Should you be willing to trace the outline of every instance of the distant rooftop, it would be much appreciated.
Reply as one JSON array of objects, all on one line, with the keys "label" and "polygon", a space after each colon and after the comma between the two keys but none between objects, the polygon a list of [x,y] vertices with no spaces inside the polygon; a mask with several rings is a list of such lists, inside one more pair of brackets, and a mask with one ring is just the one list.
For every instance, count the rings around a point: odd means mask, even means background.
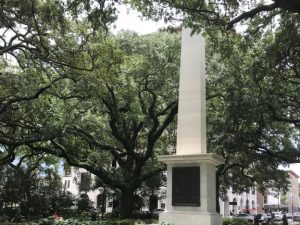
[{"label": "distant rooftop", "polygon": [[295,177],[295,178],[299,178],[299,177],[294,171],[290,170],[286,171],[291,175]]}]

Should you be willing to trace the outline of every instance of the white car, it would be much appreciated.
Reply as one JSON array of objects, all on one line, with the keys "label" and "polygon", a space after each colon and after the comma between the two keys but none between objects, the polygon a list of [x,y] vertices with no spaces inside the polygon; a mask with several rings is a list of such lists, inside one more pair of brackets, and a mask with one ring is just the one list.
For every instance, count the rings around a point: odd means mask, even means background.
[{"label": "white car", "polygon": [[257,217],[260,223],[268,223],[269,219],[268,220],[267,214],[263,213],[261,214],[256,214],[255,217]]},{"label": "white car", "polygon": [[270,213],[266,213],[268,220],[269,222],[272,218],[272,214]]},{"label": "white car", "polygon": [[287,221],[290,222],[288,223],[293,222],[294,218],[293,220],[293,214],[291,213],[286,213]]},{"label": "white car", "polygon": [[281,221],[283,217],[283,216],[282,212],[272,212],[273,215],[274,213],[274,220],[277,221]]},{"label": "white car", "polygon": [[249,222],[253,222],[254,221],[254,217],[248,214],[242,213],[238,213],[240,214],[237,214],[233,217],[239,218],[245,220]]},{"label": "white car", "polygon": [[298,221],[300,221],[300,212],[294,212],[293,219],[293,220]]}]

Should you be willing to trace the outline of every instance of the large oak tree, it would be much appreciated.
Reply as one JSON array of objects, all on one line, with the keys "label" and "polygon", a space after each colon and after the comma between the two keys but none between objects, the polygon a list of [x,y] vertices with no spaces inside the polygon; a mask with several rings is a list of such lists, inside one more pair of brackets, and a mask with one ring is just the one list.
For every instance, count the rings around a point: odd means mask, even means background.
[{"label": "large oak tree", "polygon": [[[12,38],[4,39],[6,33],[2,33],[2,56],[9,54],[18,60],[18,67],[14,68],[2,57],[0,120],[1,162],[11,162],[18,147],[25,145],[35,151],[43,151],[65,158],[70,165],[82,167],[97,175],[100,179],[123,193],[121,216],[127,217],[131,215],[133,193],[144,180],[164,168],[155,161],[156,152],[167,149],[172,141],[167,129],[177,113],[177,88],[179,45],[171,35],[159,35],[152,37],[140,37],[130,34],[124,34],[114,39],[104,39],[106,25],[114,20],[115,6],[112,1],[69,1],[59,4],[52,10],[50,1],[46,3],[30,0],[13,5],[8,1],[1,3],[4,25],[0,28],[13,32]],[[296,4],[291,8],[292,1],[273,1],[269,7],[253,1],[209,1],[206,6],[203,1],[155,1],[176,9],[170,10],[152,2],[130,1],[131,4],[146,15],[164,17],[170,21],[179,13],[186,13],[185,23],[197,30],[205,25],[209,40],[208,49],[208,151],[220,153],[226,160],[226,164],[217,169],[225,190],[229,185],[240,191],[247,189],[256,182],[262,187],[282,188],[283,173],[276,173],[279,164],[299,162],[299,61],[299,17]],[[230,31],[220,34],[212,24],[223,30],[242,20],[247,24],[245,32]],[[117,161],[118,167],[111,167],[111,161]],[[254,3],[242,7],[245,2]],[[69,12],[69,18],[63,12]],[[82,15],[89,15],[84,20]]]},{"label": "large oak tree", "polygon": [[[262,192],[267,189],[279,192],[285,189],[285,174],[278,170],[279,165],[286,165],[290,163],[299,163],[299,121],[300,117],[299,104],[299,55],[297,49],[297,41],[299,37],[299,24],[296,18],[285,18],[282,22],[281,28],[275,32],[269,31],[263,34],[258,34],[244,37],[233,32],[225,36],[212,37],[213,41],[208,43],[215,51],[209,51],[208,78],[208,92],[211,98],[208,102],[208,139],[210,151],[219,153],[226,159],[226,163],[218,168],[218,176],[225,190],[231,185],[236,192],[247,190],[251,185],[256,183],[260,188]],[[287,29],[294,36],[286,36]]]},{"label": "large oak tree", "polygon": [[95,48],[98,52],[101,46],[110,50],[104,63],[103,52],[99,53],[99,58],[95,60],[95,68],[92,72],[86,71],[76,72],[76,83],[71,78],[58,83],[38,98],[23,105],[20,112],[12,114],[16,116],[21,114],[26,120],[26,128],[17,123],[17,131],[10,127],[6,134],[7,144],[2,138],[1,142],[5,146],[20,146],[16,138],[24,139],[23,132],[28,132],[27,127],[31,127],[34,131],[28,133],[38,138],[45,130],[46,139],[23,143],[34,151],[39,152],[44,152],[64,158],[69,165],[84,168],[98,177],[103,182],[111,187],[120,191],[120,211],[121,217],[131,217],[135,192],[146,180],[158,174],[164,170],[164,166],[156,161],[156,155],[165,154],[168,149],[174,146],[174,129],[168,129],[173,122],[177,113],[179,46],[179,36],[163,33],[147,36],[140,36],[130,33],[122,33],[115,37],[108,38],[105,45],[95,43]]}]

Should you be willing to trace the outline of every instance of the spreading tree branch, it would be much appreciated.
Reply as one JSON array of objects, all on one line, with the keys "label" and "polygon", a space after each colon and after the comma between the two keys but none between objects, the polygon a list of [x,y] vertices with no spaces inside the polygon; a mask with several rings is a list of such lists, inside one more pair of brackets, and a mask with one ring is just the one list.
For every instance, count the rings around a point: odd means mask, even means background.
[{"label": "spreading tree branch", "polygon": [[279,4],[275,2],[275,3],[268,5],[261,5],[247,12],[243,13],[237,17],[232,20],[228,23],[226,28],[229,30],[230,29],[237,23],[243,20],[254,17],[256,15],[261,12],[267,11],[271,11],[277,8],[279,8]]},{"label": "spreading tree branch", "polygon": [[113,187],[118,188],[124,188],[124,184],[120,181],[117,179],[115,179],[108,174],[102,167],[95,168],[92,166],[84,162],[78,162],[80,161],[74,159],[71,154],[69,154],[67,149],[56,141],[52,140],[51,143],[53,144],[53,148],[49,147],[40,146],[29,144],[31,145],[27,145],[32,149],[36,151],[48,153],[56,156],[64,158],[70,166],[78,167],[79,168],[83,168],[99,177],[107,184]]},{"label": "spreading tree branch", "polygon": [[47,90],[51,88],[53,85],[55,83],[63,79],[66,79],[66,77],[59,77],[53,80],[52,80],[50,84],[40,88],[33,94],[29,96],[22,96],[16,97],[7,101],[7,102],[0,107],[0,115],[4,113],[9,107],[15,103],[19,102],[30,101],[36,99]]}]

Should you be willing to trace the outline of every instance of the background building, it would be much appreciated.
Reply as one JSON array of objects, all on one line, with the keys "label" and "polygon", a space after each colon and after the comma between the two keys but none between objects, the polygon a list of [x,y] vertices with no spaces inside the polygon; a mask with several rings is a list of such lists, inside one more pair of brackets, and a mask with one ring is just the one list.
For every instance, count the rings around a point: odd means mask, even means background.
[{"label": "background building", "polygon": [[297,174],[290,170],[289,172],[288,170],[289,179],[290,183],[288,191],[286,196],[287,200],[288,211],[291,212],[298,211],[299,205],[298,206],[299,200],[299,185],[298,180],[299,176]]},{"label": "background building", "polygon": [[280,211],[286,208],[285,207],[285,206],[281,204],[281,197],[280,193],[270,192],[272,193],[262,193],[258,192],[257,196],[259,208],[258,206],[258,213],[268,212],[275,211]]},{"label": "background building", "polygon": [[277,193],[273,192],[265,194],[258,193],[258,206],[263,206],[258,208],[258,213],[260,210],[260,208],[264,211],[270,212],[273,211],[278,211],[291,212],[299,211],[299,186],[298,179],[299,177],[295,172],[291,171],[287,171],[288,175],[288,179],[290,183],[287,193]]},{"label": "background building", "polygon": [[113,202],[108,200],[104,194],[102,188],[100,188],[93,190],[85,191],[86,189],[90,189],[90,188],[86,186],[93,184],[95,181],[95,175],[91,174],[84,169],[71,167],[68,167],[64,169],[64,174],[62,178],[63,189],[70,192],[79,198],[81,197],[85,197],[87,196],[89,200],[93,202],[93,207],[101,209],[102,206],[104,206],[106,212],[112,212]]},{"label": "background building", "polygon": [[[223,199],[219,199],[220,209],[220,213],[224,216],[229,216],[231,211],[234,215],[240,212],[248,212],[251,214],[261,213],[267,211],[275,211],[282,210],[292,212],[299,211],[299,197],[298,192],[299,190],[298,175],[292,171],[288,171],[290,185],[288,191],[285,195],[274,193],[263,194],[257,191],[257,187],[252,187],[250,191],[241,193],[240,194],[236,193],[230,188],[227,192]],[[84,169],[79,169],[72,167],[65,167],[62,179],[63,189],[70,192],[79,198],[85,195],[93,202],[93,207],[100,209],[103,205],[106,212],[112,212],[113,206],[116,203],[111,199],[107,198],[104,194],[103,188],[99,188],[94,190],[85,191],[81,189],[89,189],[83,186],[95,182],[95,175],[91,174]],[[149,197],[149,207],[140,208],[145,211],[156,209],[164,209],[165,205],[165,187],[161,187],[158,193]],[[285,202],[281,202],[283,198]]]},{"label": "background building", "polygon": [[220,209],[220,213],[224,216],[229,216],[231,211],[234,215],[240,212],[247,212],[251,214],[256,214],[257,212],[257,192],[255,188],[254,187],[249,191],[238,194],[234,192],[233,191],[231,187],[227,192],[226,197],[225,195],[224,200],[219,199]]}]

